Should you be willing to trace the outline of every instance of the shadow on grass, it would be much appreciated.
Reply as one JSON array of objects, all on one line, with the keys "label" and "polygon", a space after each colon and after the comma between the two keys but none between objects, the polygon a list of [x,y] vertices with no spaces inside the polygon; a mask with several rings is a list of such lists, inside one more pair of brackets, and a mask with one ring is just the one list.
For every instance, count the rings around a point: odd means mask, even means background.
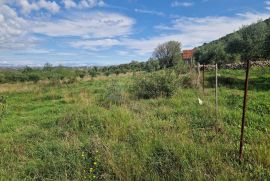
[{"label": "shadow on grass", "polygon": [[[231,77],[222,76],[218,77],[218,82],[219,86],[223,86],[225,87],[237,89],[242,90],[244,89],[244,85],[245,81],[244,79],[235,78]],[[268,77],[259,77],[255,78],[250,78],[249,81],[249,90],[266,91],[270,90],[270,78]],[[215,85],[215,77],[213,76],[207,78],[208,84],[207,86],[210,87],[214,87]]]}]

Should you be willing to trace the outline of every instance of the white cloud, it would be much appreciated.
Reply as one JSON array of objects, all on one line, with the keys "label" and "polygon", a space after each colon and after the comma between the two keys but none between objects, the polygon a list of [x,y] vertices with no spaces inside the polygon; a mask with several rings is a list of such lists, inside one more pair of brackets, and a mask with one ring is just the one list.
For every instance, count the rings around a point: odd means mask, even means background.
[{"label": "white cloud", "polygon": [[97,51],[109,48],[115,45],[119,45],[121,43],[118,40],[114,39],[101,39],[97,40],[83,40],[79,41],[71,42],[71,46],[75,48],[79,48],[88,49],[93,51]]},{"label": "white cloud", "polygon": [[77,8],[81,9],[85,8],[102,7],[104,7],[106,5],[104,1],[102,0],[82,0],[77,3],[73,0],[62,0],[63,4],[64,4],[65,8],[69,9],[70,8]]},{"label": "white cloud", "polygon": [[[153,51],[156,46],[167,41],[173,40],[180,41],[184,48],[192,48],[203,44],[203,43],[212,41],[241,28],[244,25],[248,25],[256,22],[261,19],[265,19],[269,17],[270,13],[250,13],[248,12],[243,14],[238,14],[233,17],[224,17],[226,16],[218,17],[212,17],[214,16],[199,18],[195,18],[185,17],[177,19],[173,21],[171,26],[158,26],[157,29],[162,30],[166,30],[167,34],[157,36],[150,38],[134,39],[126,38],[120,39],[117,45],[122,46],[129,49],[133,51],[139,55],[150,55]],[[168,30],[171,30],[171,33],[168,33]]]},{"label": "white cloud", "polygon": [[166,41],[173,40],[180,41],[185,48],[192,48],[200,45],[206,42],[212,41],[241,28],[244,25],[248,25],[256,22],[261,19],[269,18],[270,13],[250,13],[248,12],[243,14],[238,14],[233,17],[213,17],[193,18],[185,17],[177,19],[173,21],[171,26],[158,26],[157,29],[162,30],[166,30],[167,33],[169,29],[172,30],[172,33],[166,35],[158,36],[146,39],[134,40],[126,40],[126,46],[136,50],[142,54],[151,53],[157,45]]},{"label": "white cloud", "polygon": [[[79,49],[86,49],[94,52],[109,49],[117,46],[117,54],[123,56],[149,56],[157,45],[170,40],[174,40],[179,41],[183,44],[184,48],[191,48],[216,39],[234,31],[239,29],[242,25],[246,25],[255,22],[259,19],[265,19],[269,17],[270,13],[251,13],[237,14],[231,17],[225,16],[213,16],[198,18],[172,16],[173,20],[168,24],[159,25],[155,27],[159,34],[151,37],[139,38],[129,38],[133,31],[133,27],[135,23],[134,19],[118,13],[103,12],[81,13],[76,13],[70,14],[65,19],[61,18],[44,19],[38,20],[24,17],[19,17],[15,10],[4,4],[0,1],[0,51],[4,49],[25,49],[36,45],[38,41],[33,37],[35,33],[55,37],[73,37],[66,45]],[[11,0],[7,2],[21,2],[20,7],[27,13],[35,11],[39,8],[54,12],[59,11],[54,6],[54,1],[36,0],[35,3],[25,0]],[[63,0],[62,2],[66,8],[84,8],[79,6],[82,1]],[[89,4],[81,5],[85,7],[102,6],[97,4],[102,1],[96,1],[84,1]],[[135,12],[162,15],[159,12],[139,9],[135,9]],[[31,53],[49,54],[53,54],[44,50],[37,49]],[[66,41],[61,42],[66,44]]]},{"label": "white cloud", "polygon": [[39,9],[43,9],[42,8],[47,10],[53,13],[55,13],[59,12],[60,8],[60,7],[55,1],[51,2],[51,1],[40,0],[37,4],[38,4]]},{"label": "white cloud", "polygon": [[29,0],[22,0],[20,1],[16,1],[16,2],[20,7],[21,5],[22,11],[24,14],[27,14],[34,10],[37,11],[39,8],[37,4],[33,3],[32,4],[27,1]]},{"label": "white cloud", "polygon": [[123,51],[121,50],[116,52],[121,56],[126,56],[130,54],[130,52],[128,51]]},{"label": "white cloud", "polygon": [[134,9],[135,12],[149,14],[161,16],[165,16],[165,14],[161,12],[149,10],[139,9]]},{"label": "white cloud", "polygon": [[194,3],[192,2],[183,2],[175,1],[170,5],[173,7],[189,7],[193,6]]},{"label": "white cloud", "polygon": [[78,5],[72,0],[64,0],[62,1],[65,7],[66,9],[67,7],[67,9],[76,7]]},{"label": "white cloud", "polygon": [[134,20],[126,16],[120,14],[114,13],[96,12],[92,12],[94,13],[89,13],[76,15],[69,19],[62,19],[53,21],[41,22],[32,22],[33,26],[32,27],[33,32],[42,34],[50,36],[78,36],[86,38],[105,38],[119,36],[127,35],[131,33],[132,27],[135,22]]},{"label": "white cloud", "polygon": [[15,49],[29,46],[36,43],[36,40],[27,36],[27,33],[28,25],[27,21],[22,18],[18,17],[17,13],[7,5],[1,5],[0,8],[0,25],[1,23],[0,30],[0,50],[3,49]]},{"label": "white cloud", "polygon": [[79,8],[91,8],[97,6],[103,6],[106,4],[101,0],[81,0],[79,4]]},{"label": "white cloud", "polygon": [[267,11],[268,10],[270,10],[270,1],[265,1]]},{"label": "white cloud", "polygon": [[27,0],[4,0],[2,1],[10,5],[16,5],[21,9],[22,13],[27,14],[31,13],[33,11],[38,11],[42,9],[44,9],[48,11],[48,12],[55,13],[59,12],[60,8],[60,7],[55,1],[41,0],[33,2],[32,3]]}]

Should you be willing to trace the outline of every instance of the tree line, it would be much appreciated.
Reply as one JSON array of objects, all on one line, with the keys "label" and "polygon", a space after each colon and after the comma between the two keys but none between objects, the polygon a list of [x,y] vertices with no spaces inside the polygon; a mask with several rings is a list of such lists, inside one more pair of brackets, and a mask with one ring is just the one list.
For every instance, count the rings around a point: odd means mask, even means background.
[{"label": "tree line", "polygon": [[201,63],[210,64],[218,63],[219,65],[228,63],[232,63],[244,61],[248,59],[256,60],[269,59],[270,57],[270,19],[269,19],[255,23],[248,26],[244,26],[239,30],[233,33],[227,35],[217,40],[203,45],[197,48],[194,56],[196,61]]}]

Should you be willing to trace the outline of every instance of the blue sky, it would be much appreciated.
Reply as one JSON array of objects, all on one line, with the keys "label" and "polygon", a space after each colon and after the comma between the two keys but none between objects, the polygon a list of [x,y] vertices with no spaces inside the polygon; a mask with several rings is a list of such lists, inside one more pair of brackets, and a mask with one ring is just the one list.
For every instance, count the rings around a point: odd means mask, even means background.
[{"label": "blue sky", "polygon": [[126,63],[133,60],[146,61],[151,55],[154,49],[159,44],[171,40],[181,41],[182,45],[182,49],[188,49],[216,39],[234,31],[245,25],[270,17],[270,1],[266,0],[146,0],[28,0],[0,0],[0,66],[43,66],[46,62],[56,65],[77,66],[108,65]]}]

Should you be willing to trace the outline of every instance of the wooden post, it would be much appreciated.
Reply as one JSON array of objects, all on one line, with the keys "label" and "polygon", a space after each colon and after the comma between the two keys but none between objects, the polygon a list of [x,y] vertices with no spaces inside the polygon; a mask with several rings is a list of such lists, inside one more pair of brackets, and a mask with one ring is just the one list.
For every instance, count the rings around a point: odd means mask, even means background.
[{"label": "wooden post", "polygon": [[216,120],[217,122],[218,116],[218,67],[216,63],[215,68],[215,81],[216,79],[215,83],[216,81],[215,88],[215,106]]},{"label": "wooden post", "polygon": [[200,63],[198,61],[197,68],[198,73],[197,82],[197,87],[200,87]]},{"label": "wooden post", "polygon": [[192,71],[192,57],[189,62],[190,64],[190,75]]},{"label": "wooden post", "polygon": [[245,86],[244,95],[243,106],[242,119],[241,132],[240,141],[239,158],[239,162],[241,163],[243,159],[243,153],[244,137],[244,131],[245,123],[246,119],[245,121],[246,111],[247,102],[248,90],[248,85],[249,73],[250,65],[250,61],[248,60],[246,64],[246,71]]},{"label": "wooden post", "polygon": [[203,81],[202,85],[203,83],[203,94],[204,92],[204,80],[205,78],[204,77],[205,65],[203,62],[203,78],[202,83]]}]

